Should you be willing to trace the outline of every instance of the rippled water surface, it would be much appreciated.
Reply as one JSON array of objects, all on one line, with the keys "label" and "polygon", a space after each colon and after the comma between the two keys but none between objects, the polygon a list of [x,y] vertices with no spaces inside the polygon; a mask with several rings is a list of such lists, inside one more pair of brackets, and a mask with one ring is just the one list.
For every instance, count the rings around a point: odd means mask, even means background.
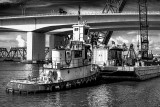
[{"label": "rippled water surface", "polygon": [[[102,83],[98,85],[89,87],[74,89],[64,91],[48,93],[43,93],[32,95],[34,94],[24,95],[17,95],[7,94],[5,91],[5,87],[7,83],[10,79],[17,78],[24,78],[28,76],[28,74],[33,73],[31,74],[37,75],[37,65],[31,65],[15,63],[0,63],[0,107],[156,107],[160,106],[160,78],[157,78],[141,82],[129,81],[114,82],[110,82],[108,81],[102,84]],[[34,70],[33,72],[31,71]]]}]

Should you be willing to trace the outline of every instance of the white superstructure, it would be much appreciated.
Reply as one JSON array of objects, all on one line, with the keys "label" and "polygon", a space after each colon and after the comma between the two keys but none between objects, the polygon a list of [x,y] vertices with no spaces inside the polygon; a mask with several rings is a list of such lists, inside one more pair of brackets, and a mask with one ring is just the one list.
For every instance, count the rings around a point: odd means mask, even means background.
[{"label": "white superstructure", "polygon": [[52,50],[52,64],[46,65],[44,66],[44,70],[40,73],[42,77],[42,82],[43,80],[43,75],[48,75],[48,78],[52,78],[50,79],[45,79],[49,82],[57,83],[61,81],[69,81],[84,78],[88,77],[95,74],[98,70],[91,66],[90,46],[89,45],[85,43],[88,39],[89,31],[89,26],[86,24],[84,23],[80,24],[80,23],[76,25],[73,25],[73,37],[69,42],[69,43],[65,48],[53,49]]}]

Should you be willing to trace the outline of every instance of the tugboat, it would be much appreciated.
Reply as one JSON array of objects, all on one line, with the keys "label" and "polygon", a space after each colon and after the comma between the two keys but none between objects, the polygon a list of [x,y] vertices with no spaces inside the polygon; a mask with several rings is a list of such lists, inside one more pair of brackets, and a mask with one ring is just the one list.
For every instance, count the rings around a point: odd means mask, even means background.
[{"label": "tugboat", "polygon": [[97,65],[93,64],[91,64],[92,59],[90,55],[91,55],[91,45],[86,43],[89,34],[89,30],[90,26],[86,25],[88,24],[84,22],[78,22],[78,24],[74,25],[73,26],[73,37],[65,48],[53,49],[52,50],[52,61],[46,64],[45,63],[41,69],[40,67],[39,73],[39,77],[37,78],[33,78],[29,76],[27,79],[20,79],[12,80],[7,84],[6,91],[9,92],[16,93],[14,92],[23,93],[28,93],[47,92],[51,92],[53,91],[78,87],[82,85],[85,85],[89,83],[94,82],[96,81],[99,75],[99,69]]}]

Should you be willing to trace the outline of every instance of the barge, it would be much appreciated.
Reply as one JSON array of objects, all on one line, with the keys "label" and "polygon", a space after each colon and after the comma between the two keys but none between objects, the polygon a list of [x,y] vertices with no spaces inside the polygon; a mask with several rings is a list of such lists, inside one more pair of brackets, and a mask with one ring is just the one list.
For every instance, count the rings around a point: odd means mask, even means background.
[{"label": "barge", "polygon": [[99,75],[99,67],[96,65],[91,63],[91,45],[86,43],[89,33],[89,26],[85,23],[79,23],[75,25],[73,25],[73,37],[69,40],[67,45],[62,47],[60,46],[56,49],[52,49],[52,60],[47,63],[43,64],[43,65],[44,66],[39,69],[39,77],[35,78],[31,77],[33,76],[28,76],[28,78],[26,79],[18,79],[12,80],[8,83],[6,87],[6,91],[9,93],[17,93],[15,92],[22,93],[29,93],[46,92],[50,92],[58,90],[73,88],[85,85],[89,83],[90,85],[93,81],[93,83],[98,79]]},{"label": "barge", "polygon": [[109,47],[105,48],[100,48],[94,49],[93,53],[94,57],[93,62],[100,67],[100,69],[101,75],[103,79],[115,79],[140,80],[144,80],[160,76],[160,62],[157,60],[153,58],[153,54],[151,53],[147,56],[149,56],[148,59],[144,60],[142,60],[140,55],[136,54],[136,53],[133,47],[133,44],[131,44],[129,48],[130,49],[125,50],[124,48],[116,46],[114,46],[110,48]]}]

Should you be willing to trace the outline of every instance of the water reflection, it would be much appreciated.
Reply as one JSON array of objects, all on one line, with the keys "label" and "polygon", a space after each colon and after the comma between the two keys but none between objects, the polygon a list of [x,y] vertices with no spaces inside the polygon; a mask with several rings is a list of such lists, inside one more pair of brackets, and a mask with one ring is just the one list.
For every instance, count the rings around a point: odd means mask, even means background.
[{"label": "water reflection", "polygon": [[156,107],[159,105],[160,99],[160,85],[156,86],[156,87],[150,84],[144,83],[141,84],[137,83],[132,84],[132,82],[121,82],[123,83],[108,84],[98,85],[100,86],[89,87],[64,91],[48,93],[24,96],[15,96],[10,95],[7,100],[6,103],[8,100],[10,104],[15,105],[26,107],[113,107],[152,107]]},{"label": "water reflection", "polygon": [[111,91],[109,86],[103,85],[102,86],[94,88],[95,89],[90,89],[88,93],[88,99],[87,97],[88,103],[88,105],[91,107],[104,107],[111,106],[112,102],[112,96]]},{"label": "water reflection", "polygon": [[91,107],[108,107],[112,106],[121,107],[156,107],[160,106],[160,77],[159,79],[157,78],[158,79],[147,80],[149,81],[137,82],[132,81],[126,82],[121,82],[108,84],[104,84],[100,86],[93,89],[90,89],[88,93],[88,105]]},{"label": "water reflection", "polygon": [[106,85],[101,85],[103,86],[85,87],[87,88],[74,89],[65,91],[49,93],[45,97],[43,96],[44,99],[38,100],[39,101],[38,105],[43,105],[43,107],[50,107],[48,106],[57,107],[107,107],[112,105],[113,104],[112,101],[113,100],[111,92],[110,87],[106,87]]},{"label": "water reflection", "polygon": [[[160,106],[160,78],[153,79],[146,81],[141,82],[129,81],[118,82],[108,83],[90,87],[81,88],[68,90],[64,91],[48,93],[44,93],[32,95],[14,95],[6,94],[5,91],[5,86],[10,79],[15,78],[24,78],[28,76],[31,72],[34,76],[38,74],[38,67],[37,65],[31,66],[33,65],[23,64],[12,64],[12,63],[8,65],[2,64],[0,67],[0,103],[2,107],[55,107],[156,107]],[[8,70],[3,70],[6,68]]]}]

